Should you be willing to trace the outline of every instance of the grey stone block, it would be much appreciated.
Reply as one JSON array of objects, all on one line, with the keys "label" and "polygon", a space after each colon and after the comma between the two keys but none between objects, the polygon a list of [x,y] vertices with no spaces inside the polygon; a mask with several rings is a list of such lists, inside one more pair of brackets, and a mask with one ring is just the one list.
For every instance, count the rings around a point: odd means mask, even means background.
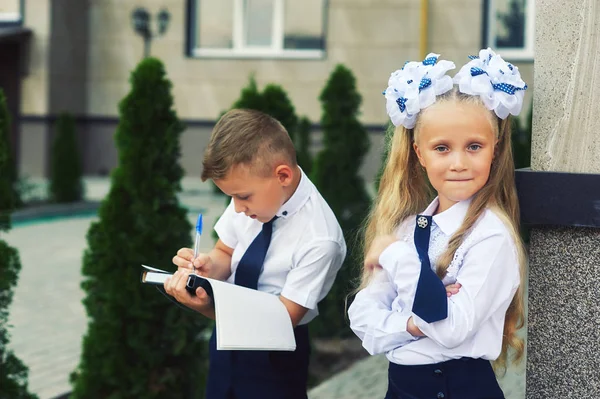
[{"label": "grey stone block", "polygon": [[532,230],[531,238],[528,337],[527,390],[527,398],[596,398],[600,396],[600,295],[600,230],[579,228],[540,228]]}]

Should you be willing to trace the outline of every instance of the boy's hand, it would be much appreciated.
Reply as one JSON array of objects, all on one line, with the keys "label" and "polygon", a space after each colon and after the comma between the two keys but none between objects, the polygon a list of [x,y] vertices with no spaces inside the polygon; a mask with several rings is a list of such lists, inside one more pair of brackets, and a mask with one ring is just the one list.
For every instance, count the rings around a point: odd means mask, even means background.
[{"label": "boy's hand", "polygon": [[454,284],[450,284],[445,287],[446,289],[447,297],[451,297],[453,295],[457,294],[462,286],[460,283],[456,283]]},{"label": "boy's hand", "polygon": [[379,263],[379,258],[382,252],[390,245],[395,242],[399,240],[396,236],[391,235],[382,236],[376,237],[373,241],[365,258],[364,265],[365,269],[373,270],[374,268],[381,267]]},{"label": "boy's hand", "polygon": [[184,305],[196,311],[214,319],[214,310],[212,306],[212,300],[203,288],[197,288],[195,295],[191,295],[186,288],[186,283],[191,270],[180,267],[173,275],[165,281],[164,286],[165,291],[179,302]]},{"label": "boy's hand", "polygon": [[201,253],[194,260],[194,253],[192,249],[188,248],[181,248],[177,253],[177,255],[173,258],[172,262],[177,266],[178,266],[178,270],[186,270],[191,271],[195,270],[198,275],[204,276],[208,276],[212,268],[212,260],[207,254]]}]

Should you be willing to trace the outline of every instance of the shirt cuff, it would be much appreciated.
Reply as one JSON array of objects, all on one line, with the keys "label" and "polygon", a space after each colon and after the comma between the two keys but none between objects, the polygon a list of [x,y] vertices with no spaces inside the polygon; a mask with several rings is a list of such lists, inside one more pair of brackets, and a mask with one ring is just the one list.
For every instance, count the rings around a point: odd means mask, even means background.
[{"label": "shirt cuff", "polygon": [[426,336],[427,334],[427,330],[429,330],[429,324],[418,316],[416,314],[412,313],[413,320],[416,327],[423,332]]},{"label": "shirt cuff", "polygon": [[214,227],[214,229],[218,236],[221,241],[228,247],[233,249],[236,247],[237,243],[237,238],[231,235],[228,235],[225,228],[217,222],[217,223]]},{"label": "shirt cuff", "polygon": [[369,328],[366,333],[363,339],[363,347],[372,355],[388,352],[418,339],[420,337],[415,337],[406,330],[408,320],[410,316],[398,313],[394,313],[386,320],[384,325]]},{"label": "shirt cuff", "polygon": [[305,292],[284,286],[282,291],[280,295],[293,302],[308,309],[315,309],[317,304],[317,297],[309,292]]}]

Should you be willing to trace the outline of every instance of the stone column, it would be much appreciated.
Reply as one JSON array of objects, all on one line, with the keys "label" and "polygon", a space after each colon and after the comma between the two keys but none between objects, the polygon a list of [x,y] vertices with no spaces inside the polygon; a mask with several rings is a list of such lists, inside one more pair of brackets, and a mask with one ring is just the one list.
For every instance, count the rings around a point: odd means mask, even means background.
[{"label": "stone column", "polygon": [[[544,217],[548,222],[532,228],[530,245],[527,371],[527,398],[600,398],[600,2],[593,0],[536,0],[535,80],[533,124],[532,161],[530,180],[534,186],[544,185],[546,189],[529,192],[526,187],[519,197],[528,196],[541,207],[547,206]],[[578,212],[578,218],[569,216]]]}]

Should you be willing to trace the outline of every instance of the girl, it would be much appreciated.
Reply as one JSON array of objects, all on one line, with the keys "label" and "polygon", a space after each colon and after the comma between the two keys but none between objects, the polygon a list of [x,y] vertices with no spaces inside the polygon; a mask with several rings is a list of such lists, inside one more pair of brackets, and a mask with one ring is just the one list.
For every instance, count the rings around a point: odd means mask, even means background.
[{"label": "girl", "polygon": [[[445,73],[455,65],[447,61],[437,62],[437,54],[431,54],[421,63],[411,62],[391,75],[386,93],[388,114],[396,127],[376,202],[367,221],[364,270],[359,291],[348,311],[351,327],[370,354],[385,353],[389,361],[387,398],[504,398],[489,361],[505,367],[509,348],[513,348],[516,361],[520,360],[525,346],[515,333],[523,324],[523,295],[520,283],[524,277],[525,253],[519,234],[519,211],[515,187],[509,114],[516,115],[520,112],[526,87],[515,67],[487,48],[464,66],[452,81]],[[430,185],[438,193],[431,203]]]}]

